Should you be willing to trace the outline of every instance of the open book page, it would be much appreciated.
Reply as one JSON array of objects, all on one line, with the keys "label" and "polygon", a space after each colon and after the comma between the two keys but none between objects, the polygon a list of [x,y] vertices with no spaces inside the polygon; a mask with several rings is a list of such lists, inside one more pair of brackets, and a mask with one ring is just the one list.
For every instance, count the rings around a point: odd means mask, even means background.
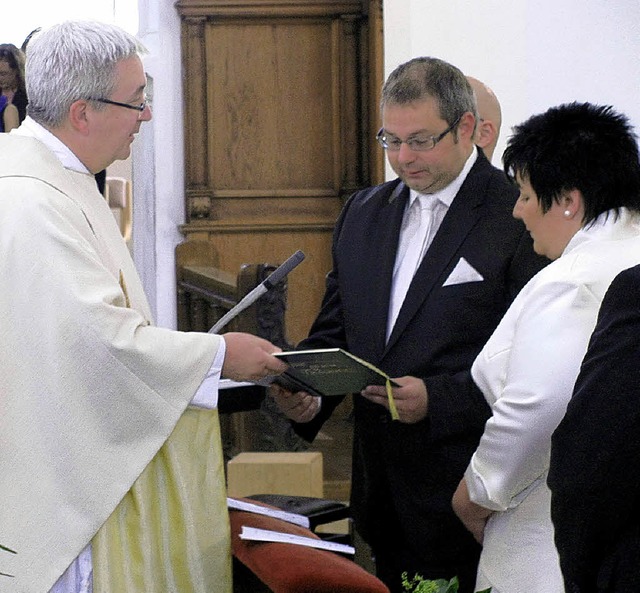
[{"label": "open book page", "polygon": [[295,524],[308,529],[310,526],[309,518],[302,515],[251,503],[228,497],[227,502],[228,508],[230,509],[254,513],[286,521],[290,523]]},{"label": "open book page", "polygon": [[293,544],[336,552],[351,555],[355,554],[355,548],[349,545],[285,533],[243,526],[239,537],[244,540],[284,543]]}]

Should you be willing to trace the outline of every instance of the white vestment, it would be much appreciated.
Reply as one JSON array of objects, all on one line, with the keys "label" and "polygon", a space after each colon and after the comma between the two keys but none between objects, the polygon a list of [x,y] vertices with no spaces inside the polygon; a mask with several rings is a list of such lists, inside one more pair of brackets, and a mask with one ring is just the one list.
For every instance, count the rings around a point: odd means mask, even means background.
[{"label": "white vestment", "polygon": [[[152,326],[150,311],[138,276],[115,221],[92,176],[65,169],[45,145],[32,138],[4,134],[0,136],[0,263],[3,287],[0,293],[0,334],[4,346],[0,364],[0,543],[17,551],[17,555],[1,554],[0,571],[16,575],[9,583],[16,593],[46,592],[96,535],[97,591],[158,592],[183,591],[213,590],[226,591],[231,574],[227,515],[220,507],[224,500],[217,411],[185,410],[212,364],[221,341],[216,335],[177,332]],[[139,558],[149,550],[154,559]],[[178,581],[184,577],[190,579],[187,587]],[[219,521],[215,526],[208,523],[215,515]]]}]

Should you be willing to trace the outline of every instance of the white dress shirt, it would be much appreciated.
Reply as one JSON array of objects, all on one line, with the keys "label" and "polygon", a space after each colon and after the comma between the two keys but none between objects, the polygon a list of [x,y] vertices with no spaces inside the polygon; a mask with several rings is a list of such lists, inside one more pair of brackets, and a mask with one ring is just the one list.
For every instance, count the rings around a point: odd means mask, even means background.
[{"label": "white dress shirt", "polygon": [[405,209],[399,237],[398,249],[395,262],[391,289],[387,327],[387,340],[390,335],[414,275],[438,230],[454,199],[477,158],[477,150],[475,146],[460,173],[448,186],[439,191],[432,194],[420,194],[414,190],[410,190],[410,195]]}]

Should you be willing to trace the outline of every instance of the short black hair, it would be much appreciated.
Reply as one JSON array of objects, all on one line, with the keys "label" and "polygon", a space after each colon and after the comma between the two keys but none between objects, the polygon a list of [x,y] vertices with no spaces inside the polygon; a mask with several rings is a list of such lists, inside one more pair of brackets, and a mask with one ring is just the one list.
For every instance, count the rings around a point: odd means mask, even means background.
[{"label": "short black hair", "polygon": [[617,112],[610,106],[574,102],[550,108],[544,113],[533,116],[514,128],[503,155],[504,172],[513,180],[517,174],[528,181],[537,195],[543,212],[548,212],[554,201],[559,202],[562,193],[576,189],[581,192],[585,207],[584,225],[592,222],[602,212],[623,207],[640,212],[640,160],[636,135],[626,116]]}]

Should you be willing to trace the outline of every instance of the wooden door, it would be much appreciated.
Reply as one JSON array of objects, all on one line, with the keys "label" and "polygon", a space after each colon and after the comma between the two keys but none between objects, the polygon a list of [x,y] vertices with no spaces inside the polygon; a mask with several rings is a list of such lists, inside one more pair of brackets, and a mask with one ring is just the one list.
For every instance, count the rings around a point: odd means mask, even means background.
[{"label": "wooden door", "polygon": [[331,267],[331,239],[334,223],[345,200],[355,189],[380,182],[384,176],[383,154],[374,141],[378,118],[377,100],[382,78],[382,0],[180,0],[176,5],[181,18],[185,109],[185,133],[186,223],[181,229],[188,240],[208,240],[215,246],[218,267],[236,273],[242,263],[280,263],[300,248],[307,258],[290,276],[287,318],[288,340],[294,343],[305,337],[319,308],[324,289],[324,277]]}]

